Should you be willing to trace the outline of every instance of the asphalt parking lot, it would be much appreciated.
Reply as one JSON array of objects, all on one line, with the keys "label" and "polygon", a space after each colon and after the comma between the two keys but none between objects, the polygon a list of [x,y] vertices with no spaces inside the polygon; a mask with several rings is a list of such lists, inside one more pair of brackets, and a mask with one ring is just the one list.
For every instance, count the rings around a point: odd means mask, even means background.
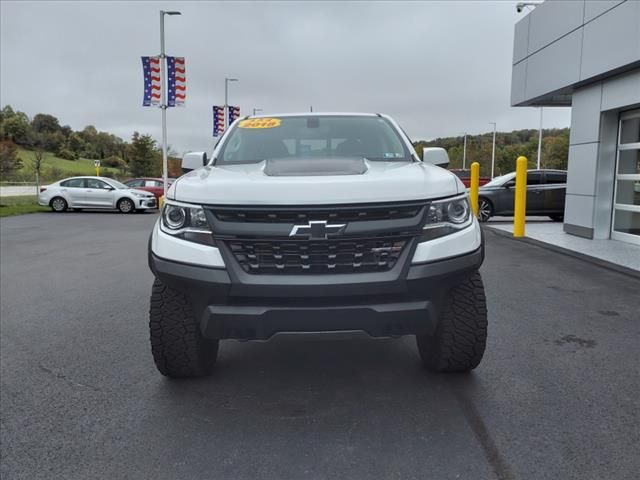
[{"label": "asphalt parking lot", "polygon": [[640,280],[541,248],[486,232],[487,258],[482,270],[487,290],[490,324],[487,354],[479,369],[468,375],[432,375],[421,368],[413,338],[374,340],[358,336],[283,336],[266,343],[223,342],[215,375],[196,381],[168,381],[155,371],[148,342],[147,313],[152,276],[146,265],[147,239],[155,214],[70,213],[28,215],[0,220],[1,257],[0,363],[1,385],[0,475],[4,479],[70,478],[241,479],[636,479],[640,470]]}]

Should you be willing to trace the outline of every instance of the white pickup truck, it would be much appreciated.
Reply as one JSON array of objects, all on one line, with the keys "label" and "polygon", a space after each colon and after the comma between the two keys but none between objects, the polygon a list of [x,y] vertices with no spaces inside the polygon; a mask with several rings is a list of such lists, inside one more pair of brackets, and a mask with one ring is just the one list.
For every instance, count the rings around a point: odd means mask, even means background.
[{"label": "white pickup truck", "polygon": [[376,338],[415,335],[423,364],[435,371],[466,371],[477,367],[484,353],[487,333],[487,313],[483,284],[478,270],[484,259],[483,236],[462,181],[439,165],[449,163],[444,149],[425,149],[424,161],[417,156],[408,137],[390,117],[378,114],[313,113],[247,117],[236,121],[223,136],[209,158],[203,153],[188,153],[183,159],[184,174],[169,189],[163,211],[150,236],[148,261],[156,278],[151,295],[150,326],[152,353],[159,372],[170,377],[192,377],[210,374],[217,356],[220,339],[265,340],[280,332],[363,331]]}]

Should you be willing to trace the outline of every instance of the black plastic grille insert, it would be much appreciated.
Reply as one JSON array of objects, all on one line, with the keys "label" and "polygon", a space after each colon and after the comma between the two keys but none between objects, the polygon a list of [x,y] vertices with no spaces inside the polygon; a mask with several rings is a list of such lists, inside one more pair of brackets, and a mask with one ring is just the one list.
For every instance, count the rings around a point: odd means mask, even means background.
[{"label": "black plastic grille insert", "polygon": [[227,241],[227,245],[244,271],[253,274],[320,274],[382,272],[392,269],[408,242],[409,237],[372,237],[374,238],[359,239],[297,240],[264,240],[240,239]]}]

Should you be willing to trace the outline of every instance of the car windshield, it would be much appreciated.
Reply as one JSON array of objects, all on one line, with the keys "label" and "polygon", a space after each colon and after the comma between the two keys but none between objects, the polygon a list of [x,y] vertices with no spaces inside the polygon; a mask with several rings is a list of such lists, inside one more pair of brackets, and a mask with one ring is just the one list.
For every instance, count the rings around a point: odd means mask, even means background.
[{"label": "car windshield", "polygon": [[128,189],[132,187],[130,187],[118,181],[111,179],[109,179],[108,183],[114,187],[118,189]]},{"label": "car windshield", "polygon": [[216,164],[255,163],[274,158],[282,159],[291,158],[301,159],[355,157],[376,161],[411,161],[411,156],[399,134],[389,121],[379,116],[317,116],[310,115],[290,117],[260,117],[243,120],[234,127],[224,145],[216,157]]},{"label": "car windshield", "polygon": [[512,172],[507,174],[496,177],[489,182],[484,185],[486,187],[490,187],[501,186],[507,181],[514,178],[516,174]]}]

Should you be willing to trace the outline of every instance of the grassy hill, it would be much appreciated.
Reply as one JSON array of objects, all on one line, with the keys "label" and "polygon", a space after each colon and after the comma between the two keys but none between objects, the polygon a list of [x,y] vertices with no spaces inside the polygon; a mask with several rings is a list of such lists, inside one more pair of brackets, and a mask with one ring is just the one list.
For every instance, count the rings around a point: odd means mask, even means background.
[{"label": "grassy hill", "polygon": [[[50,152],[46,152],[44,157],[42,171],[43,181],[55,181],[67,177],[81,175],[95,175],[94,159],[80,158],[74,161],[61,158],[56,156]],[[18,149],[18,157],[22,160],[23,166],[18,172],[16,176],[21,181],[29,182],[35,180],[35,175],[32,163],[34,152],[20,147]],[[112,176],[117,176],[120,172],[116,169],[112,168],[101,167],[101,175]]]}]

